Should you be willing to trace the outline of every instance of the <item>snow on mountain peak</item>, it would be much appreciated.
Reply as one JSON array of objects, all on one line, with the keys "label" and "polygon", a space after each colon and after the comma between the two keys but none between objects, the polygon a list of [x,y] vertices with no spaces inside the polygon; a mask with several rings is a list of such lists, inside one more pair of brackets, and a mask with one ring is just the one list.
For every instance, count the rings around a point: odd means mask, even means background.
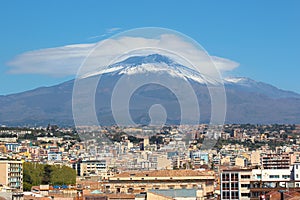
[{"label": "snow on mountain peak", "polygon": [[177,77],[186,80],[190,79],[199,83],[204,84],[211,84],[215,85],[220,83],[219,82],[209,77],[205,76],[194,70],[184,66],[176,62],[165,56],[158,54],[153,54],[146,56],[133,56],[126,59],[120,62],[115,63],[100,71],[92,74],[85,77],[89,77],[102,74],[129,75],[147,73],[154,73],[161,74],[165,73],[170,75],[173,77]]},{"label": "snow on mountain peak", "polygon": [[246,77],[229,77],[228,79],[228,77],[223,79],[225,84],[230,84],[241,85],[249,87],[261,85],[259,84],[263,84],[262,83]]},{"label": "snow on mountain peak", "polygon": [[224,78],[224,81],[228,83],[233,83],[237,84],[238,83],[242,83],[249,82],[250,79],[249,78],[241,77],[231,77],[227,78]]}]

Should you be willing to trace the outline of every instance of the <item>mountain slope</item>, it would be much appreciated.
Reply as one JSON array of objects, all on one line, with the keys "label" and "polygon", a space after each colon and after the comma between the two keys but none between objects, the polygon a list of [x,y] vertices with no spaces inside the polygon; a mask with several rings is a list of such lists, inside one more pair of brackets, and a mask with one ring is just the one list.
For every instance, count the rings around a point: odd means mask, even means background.
[{"label": "mountain slope", "polygon": [[[102,71],[86,76],[84,80],[88,80],[102,74],[101,80],[95,94],[96,110],[98,118],[102,125],[109,125],[115,123],[112,115],[111,106],[111,98],[113,89],[120,78],[125,75],[131,77],[139,75],[143,76],[151,73],[157,75],[161,80],[174,79],[176,83],[175,87],[180,88],[182,81],[188,81],[194,89],[198,99],[201,114],[200,121],[204,123],[209,122],[210,116],[210,96],[206,84],[217,84],[218,81],[206,77],[194,71],[179,64],[164,56],[155,54],[147,56],[139,56],[131,57],[121,62],[112,65]],[[296,93],[287,91],[281,90],[271,85],[246,78],[225,78],[224,82],[227,98],[227,108],[226,123],[300,123],[300,95]],[[73,125],[72,110],[72,94],[74,79],[51,87],[43,87],[21,93],[4,96],[0,96],[0,124],[13,125],[44,125],[50,123],[54,123],[62,125]],[[154,104],[160,104],[164,106],[168,117],[167,123],[177,124],[180,123],[180,105],[175,95],[167,88],[157,84],[147,84],[137,89],[132,96],[130,100],[130,114],[135,122],[145,124],[149,123],[148,109]]]}]

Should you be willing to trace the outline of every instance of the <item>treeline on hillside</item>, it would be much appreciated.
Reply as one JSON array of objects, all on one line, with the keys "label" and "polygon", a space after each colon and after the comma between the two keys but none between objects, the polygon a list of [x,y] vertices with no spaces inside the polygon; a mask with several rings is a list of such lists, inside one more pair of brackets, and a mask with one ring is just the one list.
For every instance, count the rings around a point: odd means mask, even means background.
[{"label": "treeline on hillside", "polygon": [[25,162],[23,165],[23,185],[24,191],[30,191],[32,186],[37,186],[42,184],[59,185],[64,185],[75,184],[76,182],[76,174],[75,170],[71,168],[66,166],[52,165],[33,163]]}]

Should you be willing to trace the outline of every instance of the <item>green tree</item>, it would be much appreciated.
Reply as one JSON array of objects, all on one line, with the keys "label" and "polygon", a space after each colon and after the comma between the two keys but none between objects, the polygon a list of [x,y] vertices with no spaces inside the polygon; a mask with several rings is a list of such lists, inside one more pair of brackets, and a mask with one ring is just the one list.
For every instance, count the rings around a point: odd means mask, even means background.
[{"label": "green tree", "polygon": [[66,166],[48,165],[33,163],[25,162],[23,165],[23,185],[24,191],[30,191],[32,186],[37,186],[41,184],[47,184],[60,185],[67,184],[65,185],[71,184],[75,184],[76,182],[76,172],[75,170],[71,168]]},{"label": "green tree", "polygon": [[42,180],[42,184],[50,184],[51,177],[52,167],[49,165],[45,165],[44,167],[44,171]]},{"label": "green tree", "polygon": [[76,171],[73,169],[69,167],[63,166],[52,166],[53,172],[52,170],[51,177],[51,183],[54,185],[64,185],[75,184],[76,182]]}]

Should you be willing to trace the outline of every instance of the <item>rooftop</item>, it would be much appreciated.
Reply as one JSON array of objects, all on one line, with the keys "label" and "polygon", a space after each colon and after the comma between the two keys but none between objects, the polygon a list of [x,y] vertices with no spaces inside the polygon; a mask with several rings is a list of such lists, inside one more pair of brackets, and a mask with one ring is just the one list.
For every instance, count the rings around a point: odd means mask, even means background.
[{"label": "rooftop", "polygon": [[177,197],[177,198],[180,197],[188,198],[191,197],[196,197],[197,195],[197,190],[195,189],[168,189],[164,190],[149,190],[149,192],[165,196],[174,198]]},{"label": "rooftop", "polygon": [[122,177],[126,178],[124,177],[175,177],[194,176],[214,176],[214,172],[209,170],[202,171],[198,170],[155,170],[153,171],[139,171],[123,172],[114,176],[114,178]]}]

